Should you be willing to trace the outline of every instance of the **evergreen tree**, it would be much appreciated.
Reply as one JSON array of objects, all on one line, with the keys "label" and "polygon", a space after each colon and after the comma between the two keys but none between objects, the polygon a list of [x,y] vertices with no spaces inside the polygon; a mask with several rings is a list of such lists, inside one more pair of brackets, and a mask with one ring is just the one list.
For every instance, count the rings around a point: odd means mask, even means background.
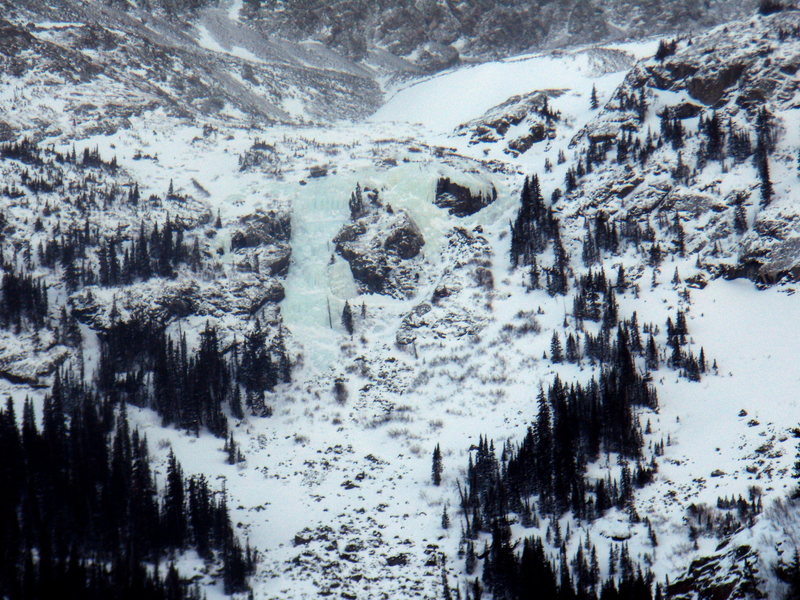
[{"label": "evergreen tree", "polygon": [[761,202],[763,206],[768,206],[770,203],[774,194],[773,187],[770,176],[770,171],[768,158],[766,152],[762,152],[758,158],[758,169],[760,181],[760,190]]},{"label": "evergreen tree", "polygon": [[354,327],[353,316],[351,308],[348,301],[346,301],[343,310],[342,314],[341,319],[342,324],[350,336],[354,333]]},{"label": "evergreen tree", "polygon": [[441,479],[443,468],[442,461],[442,457],[439,444],[437,444],[433,452],[432,459],[432,481],[433,485],[439,486],[441,483]]},{"label": "evergreen tree", "polygon": [[555,363],[559,363],[563,362],[563,355],[561,343],[558,334],[554,331],[551,341],[550,349],[551,351],[551,361]]}]

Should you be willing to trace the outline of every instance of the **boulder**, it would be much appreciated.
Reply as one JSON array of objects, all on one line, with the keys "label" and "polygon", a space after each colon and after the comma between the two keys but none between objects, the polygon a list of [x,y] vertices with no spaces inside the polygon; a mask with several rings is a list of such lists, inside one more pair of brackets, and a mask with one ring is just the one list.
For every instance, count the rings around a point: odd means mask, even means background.
[{"label": "boulder", "polygon": [[495,201],[497,197],[496,187],[492,186],[490,192],[483,190],[477,193],[468,187],[455,182],[446,177],[442,177],[437,180],[434,203],[437,207],[448,209],[450,214],[460,217],[472,215]]},{"label": "boulder", "polygon": [[234,251],[245,248],[252,248],[264,245],[289,242],[291,235],[291,219],[289,213],[273,210],[269,211],[262,211],[240,218],[240,228],[234,232],[231,238],[231,250]]},{"label": "boulder", "polygon": [[406,297],[412,294],[419,277],[417,266],[418,258],[425,243],[424,237],[413,219],[404,211],[395,212],[376,201],[367,205],[364,214],[340,230],[333,241],[337,253],[348,262],[353,276],[364,292],[384,294],[396,297]]}]

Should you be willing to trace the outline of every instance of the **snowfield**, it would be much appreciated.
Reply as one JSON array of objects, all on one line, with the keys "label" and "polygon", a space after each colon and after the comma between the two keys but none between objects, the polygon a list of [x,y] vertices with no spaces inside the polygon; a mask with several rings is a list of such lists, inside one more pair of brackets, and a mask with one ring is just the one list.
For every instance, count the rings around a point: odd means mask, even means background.
[{"label": "snowfield", "polygon": [[[556,164],[559,152],[575,157],[582,132],[623,83],[632,65],[654,53],[658,41],[646,41],[526,56],[456,69],[389,91],[384,105],[366,121],[328,125],[267,125],[249,121],[227,103],[223,120],[194,123],[154,110],[130,117],[128,128],[85,136],[79,144],[116,157],[123,173],[142,184],[142,196],[163,195],[171,184],[224,226],[206,245],[224,273],[241,271],[242,254],[231,250],[231,236],[245,217],[271,209],[291,212],[291,256],[287,274],[279,280],[286,295],[277,305],[295,364],[292,383],[279,385],[267,398],[274,415],[230,423],[246,460],[238,465],[227,465],[221,439],[164,428],[154,411],[130,407],[129,418],[149,440],[162,483],[170,448],[188,473],[204,473],[218,490],[224,487],[237,532],[262,554],[252,585],[256,600],[294,600],[330,597],[377,599],[440,598],[443,568],[452,587],[464,588],[459,495],[472,447],[483,434],[500,449],[506,441],[518,443],[536,417],[536,394],[557,375],[567,382],[587,382],[599,369],[592,364],[554,364],[545,359],[553,332],[572,331],[571,298],[526,289],[521,272],[510,269],[508,230],[517,210],[524,175],[539,173],[545,198],[562,185],[569,164]],[[597,545],[602,575],[607,575],[609,548],[626,539],[631,557],[651,566],[658,581],[678,579],[694,559],[713,553],[721,540],[703,535],[691,541],[686,526],[688,504],[716,505],[719,497],[746,496],[758,485],[766,509],[755,528],[739,535],[765,551],[762,573],[774,595],[783,589],[767,575],[778,554],[768,550],[800,532],[800,525],[776,517],[791,487],[796,441],[790,431],[800,423],[800,306],[791,281],[760,290],[751,281],[715,279],[690,287],[686,279],[707,274],[692,255],[668,258],[656,271],[632,251],[606,258],[603,266],[610,278],[622,264],[632,283],[618,298],[621,316],[659,325],[658,343],[665,344],[664,324],[679,308],[687,312],[691,349],[717,364],[717,370],[692,383],[665,366],[653,374],[660,410],[640,409],[640,422],[650,423],[644,448],[666,441],[654,482],[636,492],[636,511],[650,520],[659,544],[653,547],[646,526],[615,510],[588,524],[562,517],[569,557],[587,538]],[[332,240],[350,219],[349,197],[357,185],[378,191],[382,202],[409,214],[424,236],[416,293],[408,300],[361,292],[346,260],[337,253]],[[558,89],[549,106],[560,113],[554,134],[517,156],[504,152],[501,143],[475,142],[455,130],[516,95]],[[434,204],[436,181],[446,175],[475,190],[495,186],[497,201],[473,215],[458,219]],[[788,206],[795,201],[794,149],[797,145],[797,116],[786,111],[785,162],[775,167],[773,177]],[[581,273],[582,205],[558,204],[573,268]],[[204,28],[197,41],[203,48],[255,64],[265,60],[251,49],[229,45]],[[184,576],[199,576],[210,599],[225,597],[198,557],[187,555],[178,565]],[[20,110],[39,111],[43,93],[32,86],[19,91],[2,81],[0,99],[20,98]],[[0,396],[12,396],[21,415],[24,398],[31,395],[40,409],[44,390],[0,380]],[[227,342],[246,329],[252,318],[224,314],[214,318]],[[93,374],[99,352],[94,332],[82,325],[87,378]],[[195,341],[207,318],[179,318],[169,327]],[[440,444],[444,463],[442,486],[431,485],[431,452]],[[620,473],[615,455],[589,466],[594,477]],[[239,159],[257,145],[268,149],[269,159],[245,169]],[[63,151],[72,148],[72,135],[53,131],[43,141]],[[348,336],[340,319],[345,302],[353,307],[355,332]],[[550,523],[543,519],[538,528],[513,527],[515,536],[545,535]],[[398,334],[412,320],[414,343],[398,344]],[[432,305],[431,296],[443,286],[452,291],[445,304]],[[491,272],[492,286],[476,284],[479,267]],[[749,163],[737,172],[741,182],[756,178]],[[231,2],[226,14],[235,22],[242,2]],[[285,100],[286,113],[303,114],[302,105]],[[657,131],[660,123],[652,107],[646,125]],[[64,100],[52,99],[49,111],[59,114]],[[448,530],[441,527],[445,506],[452,522]],[[346,399],[335,397],[336,380],[346,391]],[[593,88],[602,108],[589,108]],[[558,558],[558,545],[548,544],[548,554]],[[42,29],[70,27],[66,24],[39,24]],[[215,287],[211,273],[197,277]],[[670,282],[677,268],[682,283]],[[475,548],[491,537],[483,533]],[[697,120],[685,124],[694,133]]]}]

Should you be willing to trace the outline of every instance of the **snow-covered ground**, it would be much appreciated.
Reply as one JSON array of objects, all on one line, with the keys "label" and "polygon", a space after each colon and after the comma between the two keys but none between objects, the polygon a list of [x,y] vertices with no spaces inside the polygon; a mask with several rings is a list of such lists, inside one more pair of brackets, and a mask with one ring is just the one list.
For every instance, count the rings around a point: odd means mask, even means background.
[{"label": "snow-covered ground", "polygon": [[[470,447],[482,434],[500,443],[519,440],[535,416],[535,393],[557,373],[567,380],[586,380],[592,369],[542,361],[553,331],[564,331],[565,299],[527,291],[509,268],[507,235],[524,173],[539,172],[546,195],[562,185],[566,164],[543,173],[545,157],[555,164],[558,151],[570,154],[572,137],[597,114],[588,101],[595,87],[602,106],[622,81],[633,61],[655,51],[655,41],[504,60],[451,71],[397,90],[368,122],[329,127],[231,127],[205,136],[201,126],[180,123],[158,111],[130,119],[132,128],[84,140],[107,156],[116,153],[120,166],[146,186],[141,195],[165,193],[171,179],[179,192],[207,191],[207,208],[227,225],[259,209],[288,204],[292,212],[292,257],[281,308],[284,323],[303,357],[290,385],[280,386],[270,401],[276,412],[269,418],[249,418],[233,429],[247,461],[237,466],[226,465],[221,440],[205,435],[196,438],[160,426],[160,419],[148,410],[130,410],[131,418],[146,433],[163,472],[168,449],[173,448],[187,473],[202,472],[227,491],[234,524],[263,555],[254,583],[254,598],[291,600],[347,591],[359,598],[439,597],[438,553],[444,553],[453,586],[461,573],[457,481],[463,477]],[[655,375],[661,411],[644,413],[654,432],[647,442],[670,438],[655,482],[637,493],[637,509],[651,520],[661,544],[652,548],[645,529],[613,511],[572,536],[570,548],[588,536],[607,552],[611,537],[629,537],[632,558],[649,555],[658,578],[678,576],[692,557],[713,549],[718,540],[701,539],[697,551],[691,547],[683,521],[687,503],[715,504],[718,496],[745,495],[753,484],[763,488],[766,503],[786,494],[794,449],[789,430],[800,421],[800,308],[791,285],[760,291],[750,282],[718,280],[691,292],[691,304],[682,302],[670,280],[676,266],[684,279],[697,271],[689,259],[662,267],[652,288],[650,267],[637,272],[638,297],[629,292],[619,297],[622,314],[662,326],[679,304],[688,310],[692,346],[719,365],[719,373],[692,384],[666,368]],[[359,293],[346,262],[334,254],[332,239],[349,218],[348,199],[357,183],[380,190],[382,200],[396,209],[406,209],[423,232],[426,274],[416,296],[406,301]],[[472,144],[453,129],[513,96],[539,90],[563,90],[550,106],[562,113],[554,138],[540,143],[516,159],[490,144]],[[402,319],[444,280],[465,284],[441,326],[464,325],[470,334],[425,337],[410,351],[394,344]],[[467,171],[496,185],[499,200],[473,216],[458,220],[432,204],[437,176]],[[487,239],[494,290],[476,290],[469,269],[448,252],[448,237],[455,225]],[[256,140],[277,146],[281,158],[277,171],[239,170],[238,159]],[[201,29],[200,45],[248,60],[262,60],[249,50],[224,46],[206,29]],[[440,443],[446,468],[441,488],[430,485],[431,451]],[[345,299],[356,308],[356,334],[349,338],[339,323]],[[540,332],[509,335],[508,324],[536,320]],[[621,262],[634,274],[642,259],[630,254],[615,258],[606,270]],[[223,235],[216,240],[224,264],[231,264],[230,240]],[[338,377],[350,393],[344,404],[335,400],[333,384]],[[0,391],[22,402],[24,392],[0,381]],[[407,566],[387,566],[387,558],[407,554]],[[441,529],[442,507],[449,506],[451,529]],[[327,177],[309,177],[310,168],[327,165]],[[227,14],[234,21],[242,2],[231,2]],[[158,156],[158,160],[134,160],[135,151]],[[56,136],[48,141],[68,148],[72,140]]]}]

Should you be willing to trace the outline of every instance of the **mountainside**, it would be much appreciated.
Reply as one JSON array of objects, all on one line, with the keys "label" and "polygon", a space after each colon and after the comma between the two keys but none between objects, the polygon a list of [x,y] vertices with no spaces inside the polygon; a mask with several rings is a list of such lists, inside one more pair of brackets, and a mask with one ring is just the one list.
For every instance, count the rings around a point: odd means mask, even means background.
[{"label": "mountainside", "polygon": [[166,598],[521,598],[724,600],[800,598],[798,467],[800,305],[795,297],[800,266],[800,11],[770,3],[757,15],[752,2],[408,3],[130,2],[0,2],[0,397],[9,399],[0,416],[0,597]]},{"label": "mountainside", "polygon": [[264,31],[318,40],[349,57],[393,70],[402,67],[410,71],[437,71],[464,62],[501,57],[521,52],[641,37],[677,31],[699,30],[752,13],[759,4],[753,0],[711,0],[703,2],[680,0],[670,2],[619,0],[582,0],[525,2],[512,0],[497,2],[472,2],[456,0],[404,0],[400,2],[367,2],[347,0],[326,5],[302,2],[274,2],[267,0],[252,0],[244,3],[242,14]]},{"label": "mountainside", "polygon": [[284,40],[264,37],[217,9],[181,17],[158,11],[131,8],[123,3],[93,3],[59,0],[52,2],[2,2],[2,71],[8,79],[4,89],[4,102],[9,104],[0,127],[2,138],[10,140],[32,129],[39,138],[73,132],[83,136],[130,127],[130,118],[159,109],[175,118],[214,118],[239,124],[254,120],[260,122],[326,121],[363,117],[378,107],[381,91],[367,70],[318,45],[302,45]]}]

